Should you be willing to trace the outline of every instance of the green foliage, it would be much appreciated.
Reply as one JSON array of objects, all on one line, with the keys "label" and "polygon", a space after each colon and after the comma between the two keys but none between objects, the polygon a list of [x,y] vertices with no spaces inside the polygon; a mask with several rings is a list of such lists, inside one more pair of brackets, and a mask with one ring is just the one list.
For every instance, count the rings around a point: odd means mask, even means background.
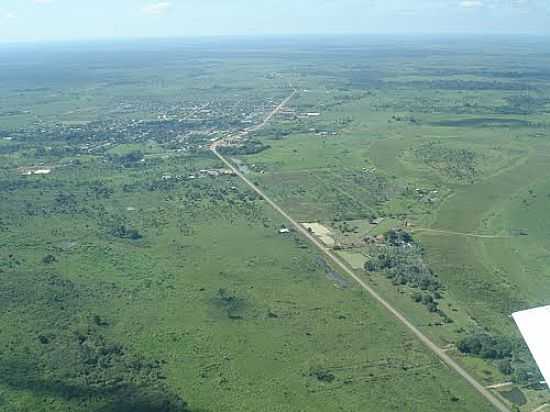
[{"label": "green foliage", "polygon": [[497,363],[497,367],[500,372],[505,375],[511,375],[514,371],[511,360],[509,359],[500,359]]},{"label": "green foliage", "polygon": [[42,262],[45,264],[51,264],[57,261],[56,257],[54,255],[48,254],[50,255],[47,255],[42,258]]},{"label": "green foliage", "polygon": [[471,354],[486,359],[503,359],[512,357],[514,346],[513,342],[510,338],[504,337],[495,337],[484,334],[477,334],[479,335],[474,335],[463,338],[458,344],[458,348],[462,353]]},{"label": "green foliage", "polygon": [[310,372],[310,376],[314,377],[315,378],[319,381],[325,383],[331,383],[337,378],[334,374],[329,371],[325,369],[315,369]]},{"label": "green foliage", "polygon": [[475,356],[495,362],[496,366],[501,373],[510,377],[513,382],[522,385],[529,385],[536,388],[543,379],[536,365],[532,359],[524,342],[516,339],[504,336],[492,336],[485,333],[480,333],[464,337],[458,344],[458,349],[463,353],[471,356]]},{"label": "green foliage", "polygon": [[[402,230],[390,230],[385,235],[385,246],[378,245],[370,248],[371,259],[366,262],[365,267],[366,271],[381,271],[395,283],[433,292],[438,291],[442,286],[439,280],[424,261],[423,256],[424,253],[422,247],[416,243],[410,233]],[[432,302],[424,302],[433,309]]]},{"label": "green foliage", "polygon": [[385,241],[388,245],[396,247],[401,246],[408,246],[413,244],[414,240],[412,236],[409,232],[399,229],[392,229],[384,234]]},{"label": "green foliage", "polygon": [[271,146],[265,144],[260,141],[254,140],[248,140],[242,144],[235,146],[223,146],[218,149],[219,152],[225,155],[251,155],[260,153],[271,148]]},{"label": "green foliage", "polygon": [[126,225],[118,225],[111,230],[111,234],[116,237],[124,239],[137,240],[141,239],[143,237],[140,232],[136,229],[127,227]]},{"label": "green foliage", "polygon": [[245,307],[245,303],[244,300],[230,293],[226,290],[222,288],[223,289],[218,289],[216,300],[218,304],[222,307],[226,314],[229,319],[237,320],[243,318],[243,311]]},{"label": "green foliage", "polygon": [[[0,204],[0,302],[3,310],[0,322],[0,409],[94,412],[185,410],[183,398],[198,410],[320,410],[353,409],[481,411],[490,409],[467,385],[445,369],[382,310],[354,288],[333,287],[345,284],[334,271],[314,260],[310,246],[297,236],[277,236],[280,220],[233,177],[189,179],[202,169],[223,167],[206,148],[211,139],[238,132],[264,118],[264,110],[289,95],[289,83],[301,91],[288,106],[298,118],[275,116],[268,127],[253,134],[252,144],[228,150],[231,155],[243,154],[250,176],[299,221],[347,222],[380,216],[446,232],[418,232],[413,239],[401,231],[387,232],[384,246],[374,249],[355,246],[373,257],[366,268],[386,274],[402,293],[411,285],[413,300],[450,321],[440,308],[451,304],[457,328],[430,328],[433,316],[395,295],[395,304],[439,344],[458,341],[459,331],[474,323],[507,337],[517,331],[508,316],[514,309],[538,304],[548,296],[548,227],[544,224],[548,208],[548,65],[545,48],[522,39],[521,47],[489,44],[491,60],[475,54],[476,43],[456,43],[451,53],[415,42],[385,44],[380,48],[356,38],[352,47],[305,43],[300,54],[291,46],[263,47],[260,54],[240,48],[162,46],[152,54],[136,50],[96,53],[56,49],[54,60],[44,58],[49,51],[27,56],[28,62],[7,60],[0,68]],[[540,378],[526,348],[514,346],[512,355],[498,360],[504,348],[484,342],[479,352],[514,381],[533,385]],[[53,167],[49,176],[23,176],[20,168],[45,165]],[[538,186],[525,205],[513,198],[524,190],[526,180]],[[431,187],[441,194],[420,198],[404,187]],[[342,232],[354,238],[355,223],[341,224]],[[319,110],[321,117],[298,119],[300,113]],[[385,281],[368,276],[383,294]],[[530,236],[506,237],[515,230]],[[478,233],[505,237],[481,238]]]},{"label": "green foliage", "polygon": [[144,158],[144,153],[141,151],[134,151],[121,155],[110,155],[110,159],[115,165],[119,165],[125,167],[132,168],[130,167],[135,167],[141,163]]},{"label": "green foliage", "polygon": [[444,175],[452,179],[463,182],[471,182],[475,181],[479,173],[479,155],[472,151],[467,149],[456,149],[445,146],[439,143],[430,142],[419,146],[415,149],[415,154],[418,159]]}]

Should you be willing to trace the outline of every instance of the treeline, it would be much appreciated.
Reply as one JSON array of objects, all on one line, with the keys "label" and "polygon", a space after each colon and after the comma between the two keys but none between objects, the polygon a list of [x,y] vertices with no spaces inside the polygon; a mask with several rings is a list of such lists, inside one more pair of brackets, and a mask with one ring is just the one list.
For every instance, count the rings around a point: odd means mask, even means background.
[{"label": "treeline", "polygon": [[543,95],[533,95],[514,95],[505,97],[504,99],[507,103],[506,105],[498,107],[496,110],[497,113],[508,114],[518,114],[525,115],[545,112],[548,104],[550,104],[550,99]]},{"label": "treeline", "polygon": [[463,76],[467,75],[485,77],[501,78],[519,80],[517,79],[540,80],[550,80],[550,72],[546,67],[534,70],[516,71],[500,71],[487,68],[472,69],[462,68],[457,69],[451,68],[433,68],[417,68],[418,71],[431,76]]},{"label": "treeline", "polygon": [[492,336],[486,333],[476,333],[468,336],[462,339],[457,346],[460,352],[464,354],[477,357],[495,362],[500,372],[507,376],[515,383],[525,385],[537,386],[544,380],[530,354],[528,349],[522,341],[515,338],[504,336]]},{"label": "treeline", "polygon": [[254,133],[254,137],[261,138],[265,137],[266,138],[276,140],[280,140],[290,135],[303,133],[307,133],[312,126],[310,123],[306,124],[305,122],[301,121],[294,120],[288,123],[284,122],[280,122],[276,125],[268,126],[259,130]]},{"label": "treeline", "polygon": [[397,88],[401,87],[412,88],[416,90],[423,89],[446,90],[454,91],[457,90],[464,91],[487,90],[518,91],[525,91],[529,86],[523,83],[515,82],[491,81],[485,81],[448,80],[443,80],[423,81],[419,81],[397,82],[385,82],[385,84]]},{"label": "treeline", "polygon": [[495,337],[485,334],[475,334],[462,339],[458,344],[458,348],[462,353],[471,354],[486,359],[503,359],[511,357],[513,352],[513,343],[511,339],[506,337]]},{"label": "treeline", "polygon": [[393,229],[384,234],[384,245],[374,245],[370,250],[370,258],[365,264],[365,269],[369,272],[382,272],[395,285],[407,286],[414,289],[419,289],[412,296],[415,301],[425,305],[430,312],[439,313],[445,322],[453,322],[439,307],[439,301],[442,297],[442,285],[439,279],[426,264],[423,259],[424,251],[421,245],[415,241],[411,234],[403,230]]},{"label": "treeline", "polygon": [[260,153],[271,148],[271,146],[256,140],[250,140],[238,146],[229,146],[221,147],[217,150],[222,154],[231,156],[234,155],[250,155]]}]

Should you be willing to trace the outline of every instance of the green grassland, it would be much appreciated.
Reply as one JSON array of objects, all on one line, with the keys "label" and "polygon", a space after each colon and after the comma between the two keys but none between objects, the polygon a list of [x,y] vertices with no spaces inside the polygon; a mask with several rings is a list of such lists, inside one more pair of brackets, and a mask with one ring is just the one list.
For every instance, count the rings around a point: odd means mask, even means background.
[{"label": "green grassland", "polygon": [[[2,411],[164,411],[185,400],[190,411],[247,410],[424,410],[489,410],[482,400],[400,327],[386,327],[394,321],[355,287],[336,288],[319,262],[317,253],[292,234],[284,238],[276,232],[282,221],[233,178],[176,184],[169,183],[153,191],[146,187],[165,170],[215,166],[214,159],[183,157],[124,171],[94,160],[78,168],[59,169],[47,177],[15,177],[21,187],[2,194],[2,229],[0,247],[2,259],[2,350]],[[112,231],[121,224],[139,231],[140,237],[133,240]],[[92,190],[98,182],[111,190]],[[134,189],[122,189],[130,181]]]},{"label": "green grassland", "polygon": [[[223,166],[205,147],[209,140],[254,123],[296,87],[297,95],[287,106],[295,113],[281,114],[253,136],[269,147],[258,154],[232,156],[252,179],[298,221],[324,223],[343,247],[338,253],[370,284],[486,385],[511,380],[497,362],[459,353],[457,346],[463,338],[480,331],[520,341],[509,313],[548,302],[550,238],[548,224],[550,138],[548,58],[541,43],[517,41],[504,46],[486,41],[496,52],[486,58],[470,40],[456,50],[434,40],[397,45],[389,40],[340,39],[323,42],[304,39],[299,44],[210,42],[187,45],[172,43],[107,50],[55,50],[56,59],[31,56],[0,67],[0,305],[0,409],[8,412],[41,411],[144,412],[183,411],[490,411],[485,401],[351,281],[340,276],[297,233],[279,234],[283,220],[234,176],[207,177],[201,170],[218,170]],[[395,226],[410,231],[423,251],[422,259],[441,282],[436,313],[414,299],[417,289],[360,268],[375,253],[363,238],[382,235]],[[526,401],[515,406],[528,412],[549,400],[547,393],[527,384],[517,384]],[[39,167],[52,168],[49,175],[23,175]],[[513,364],[533,361],[522,351]]]},{"label": "green grassland", "polygon": [[[550,205],[548,180],[550,176],[549,114],[545,97],[550,89],[549,80],[531,74],[533,70],[542,70],[547,58],[537,53],[508,72],[505,64],[498,69],[492,67],[505,55],[504,49],[491,59],[480,57],[454,74],[449,68],[441,68],[428,57],[417,59],[408,69],[419,73],[394,79],[399,68],[386,66],[388,82],[366,89],[370,91],[358,100],[324,109],[315,128],[322,131],[328,122],[346,114],[354,120],[339,129],[335,135],[319,136],[316,132],[291,134],[285,140],[269,141],[271,149],[256,155],[244,156],[239,160],[260,166],[264,174],[252,177],[294,216],[303,221],[320,221],[330,226],[338,239],[341,222],[383,216],[393,221],[395,227],[405,227],[405,221],[424,249],[426,262],[442,282],[445,291],[439,305],[454,322],[442,325],[435,315],[411,301],[412,289],[394,284],[375,274],[364,275],[422,329],[443,345],[454,345],[469,333],[486,333],[518,339],[518,331],[510,317],[512,312],[548,303],[550,237],[545,213]],[[489,384],[509,380],[490,363],[457,354],[479,379]],[[524,388],[529,395],[525,410],[542,403],[541,393]],[[369,252],[361,245],[344,253],[353,267],[353,258],[349,253],[366,256]],[[299,108],[305,104],[301,94],[293,104]],[[426,70],[439,71],[438,75],[424,76]],[[480,71],[474,78],[459,74]],[[369,229],[359,228],[359,236],[369,233]],[[375,61],[372,66],[385,66],[385,62]]]}]

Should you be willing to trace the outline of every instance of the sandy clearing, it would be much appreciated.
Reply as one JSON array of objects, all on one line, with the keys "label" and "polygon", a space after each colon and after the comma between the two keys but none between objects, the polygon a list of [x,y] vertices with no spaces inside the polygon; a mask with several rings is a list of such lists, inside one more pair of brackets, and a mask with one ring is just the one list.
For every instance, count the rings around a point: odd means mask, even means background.
[{"label": "sandy clearing", "polygon": [[323,225],[319,223],[302,223],[302,225],[309,231],[319,238],[326,246],[333,247],[336,243],[333,237],[330,229]]}]

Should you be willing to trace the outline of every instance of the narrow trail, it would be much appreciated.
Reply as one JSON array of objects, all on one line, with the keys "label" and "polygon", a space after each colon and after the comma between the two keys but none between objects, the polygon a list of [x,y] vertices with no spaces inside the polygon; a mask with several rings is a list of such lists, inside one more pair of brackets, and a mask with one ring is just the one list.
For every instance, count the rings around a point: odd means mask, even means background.
[{"label": "narrow trail", "polygon": [[458,236],[478,238],[487,239],[508,239],[513,238],[513,236],[507,235],[490,235],[471,233],[466,233],[451,231],[450,231],[418,227],[411,230],[414,232],[425,232],[429,233],[438,234]]},{"label": "narrow trail", "polygon": [[[432,352],[446,365],[458,374],[476,390],[491,404],[500,412],[511,412],[511,410],[499,399],[481,384],[441,348],[410,322],[407,318],[370,286],[368,285],[354,272],[336,255],[330,249],[326,247],[304,227],[279,206],[265,193],[251,181],[236,167],[227,159],[217,151],[217,147],[224,141],[222,140],[212,143],[210,149],[213,154],[238,176],[248,187],[256,193],[289,223],[299,233],[318,249],[334,266],[350,277],[364,290],[411,332]],[[285,106],[288,101],[296,94],[296,90],[287,99],[272,112],[268,116],[255,130],[258,130],[266,125],[273,116]]]}]

